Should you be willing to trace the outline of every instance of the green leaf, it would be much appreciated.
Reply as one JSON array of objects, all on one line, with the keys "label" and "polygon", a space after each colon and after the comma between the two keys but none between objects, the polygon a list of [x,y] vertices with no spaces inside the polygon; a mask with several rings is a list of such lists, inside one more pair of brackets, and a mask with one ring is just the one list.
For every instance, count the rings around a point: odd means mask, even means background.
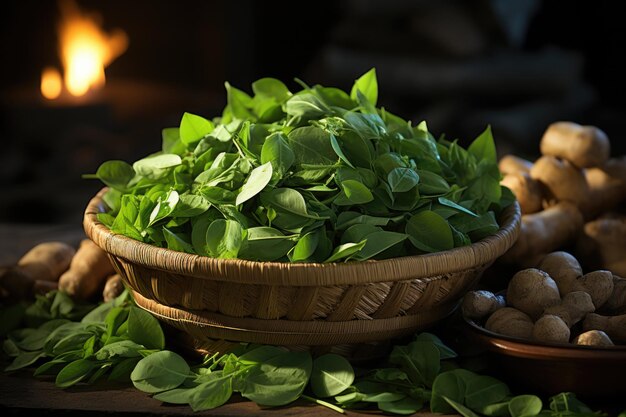
[{"label": "green leaf", "polygon": [[272,78],[262,78],[252,83],[252,89],[255,95],[261,96],[267,98],[273,98],[279,102],[282,102],[288,99],[291,95],[291,93],[285,85],[284,83],[279,80]]},{"label": "green leaf", "polygon": [[437,174],[430,171],[418,169],[416,171],[420,178],[420,182],[418,186],[420,193],[424,195],[431,195],[446,194],[450,190],[450,186],[444,178]]},{"label": "green leaf", "polygon": [[330,137],[331,145],[334,151],[341,160],[349,166],[353,168],[355,168],[353,164],[349,161],[347,157],[342,150],[340,145],[335,135],[331,134],[330,133]]},{"label": "green leaf", "polygon": [[493,164],[497,164],[497,157],[495,145],[491,130],[491,126],[487,126],[484,132],[480,135],[472,142],[468,148],[468,152],[475,157],[477,161],[481,161],[485,160]]},{"label": "green leaf", "polygon": [[117,160],[110,160],[101,164],[96,173],[95,176],[108,186],[123,191],[127,189],[128,185],[135,175],[135,171],[131,165],[123,161]]},{"label": "green leaf", "polygon": [[40,351],[24,352],[17,355],[11,363],[3,370],[6,372],[12,371],[24,368],[33,364],[39,359],[46,356],[45,352],[38,350]]},{"label": "green leaf", "polygon": [[303,262],[308,260],[314,253],[319,243],[320,235],[318,231],[314,231],[306,234],[299,239],[293,249],[290,255],[290,262]]},{"label": "green leaf", "polygon": [[479,417],[479,415],[474,412],[470,409],[466,407],[462,404],[449,398],[444,396],[444,400],[453,408],[460,414],[464,417]]},{"label": "green leaf", "polygon": [[452,358],[456,358],[458,355],[451,349],[442,342],[440,338],[435,335],[427,332],[423,332],[416,336],[414,340],[417,342],[431,343],[436,346],[440,353],[440,359],[443,360]]},{"label": "green leaf", "polygon": [[127,358],[140,357],[141,355],[140,351],[145,349],[144,345],[140,345],[130,340],[122,340],[103,346],[95,355],[96,359],[101,360],[108,360],[117,357]]},{"label": "green leaf", "polygon": [[244,230],[238,222],[231,220],[216,219],[211,223],[206,232],[206,246],[211,257],[226,259],[236,258],[242,246]]},{"label": "green leaf", "polygon": [[305,164],[321,166],[333,166],[337,160],[336,154],[332,147],[329,134],[318,127],[312,126],[307,126],[294,129],[289,133],[288,137],[289,143],[295,155],[296,163],[301,164]]},{"label": "green leaf", "polygon": [[378,408],[384,412],[402,415],[410,415],[415,413],[422,409],[423,405],[423,402],[419,400],[409,397],[399,400],[391,402],[378,402]]},{"label": "green leaf", "polygon": [[87,359],[79,359],[68,364],[60,370],[56,378],[55,383],[58,387],[65,388],[74,385],[87,377],[97,366],[95,362]]},{"label": "green leaf", "polygon": [[243,259],[247,259],[265,261],[272,261],[280,258],[286,255],[295,244],[292,236],[286,236],[277,229],[269,227],[256,227],[247,229],[247,239],[244,244],[241,251],[238,256]]},{"label": "green leaf", "polygon": [[203,196],[192,194],[180,194],[178,203],[176,204],[174,210],[169,214],[173,217],[195,217],[205,212],[210,208],[210,204]]},{"label": "green leaf", "polygon": [[542,410],[543,406],[542,402],[540,398],[534,395],[519,395],[511,399],[508,406],[511,417],[532,417],[538,415]]},{"label": "green leaf", "polygon": [[457,374],[452,371],[448,371],[440,374],[435,378],[432,389],[432,397],[430,403],[431,411],[434,413],[438,413],[447,414],[452,413],[456,410],[443,398],[445,397],[461,403],[463,403],[465,396],[465,383]]},{"label": "green leaf", "polygon": [[592,413],[592,410],[586,405],[576,398],[575,394],[570,392],[564,392],[556,395],[550,398],[550,410],[557,412],[565,412],[569,411],[577,413]]},{"label": "green leaf", "polygon": [[475,213],[468,209],[450,200],[443,197],[439,197],[437,200],[439,203],[445,206],[449,207],[467,214],[473,217],[478,217]]},{"label": "green leaf", "polygon": [[163,349],[165,345],[164,335],[158,320],[149,313],[137,307],[130,307],[130,310],[128,318],[128,335],[131,340],[150,349]]},{"label": "green leaf", "polygon": [[179,387],[189,376],[190,369],[188,364],[182,357],[175,353],[170,351],[166,350],[154,353],[140,360],[131,375],[131,379],[135,387],[143,392],[154,393],[165,391]]},{"label": "green leaf", "polygon": [[147,157],[135,162],[132,167],[137,174],[152,179],[158,179],[168,172],[167,170],[175,167],[181,165],[182,161],[181,156],[174,154],[156,154]]},{"label": "green leaf", "polygon": [[372,68],[355,81],[351,91],[350,97],[355,101],[358,99],[357,95],[357,91],[361,91],[361,92],[373,106],[376,106],[378,98],[378,86],[375,68]]},{"label": "green leaf", "polygon": [[271,162],[267,162],[262,165],[252,170],[237,196],[235,204],[238,205],[242,204],[255,196],[263,190],[269,183],[272,177],[273,170]]},{"label": "green leaf", "polygon": [[152,226],[157,222],[171,215],[174,211],[179,201],[179,194],[174,190],[172,190],[162,197],[159,197],[156,204],[150,214],[147,226]]},{"label": "green leaf", "polygon": [[273,406],[279,406],[288,404],[300,397],[309,380],[312,366],[312,360],[309,352],[287,352],[282,355],[273,358],[251,369],[244,380],[241,395],[260,405]]},{"label": "green leaf", "polygon": [[492,377],[477,375],[477,376],[466,381],[466,390],[465,403],[472,409],[477,410],[481,409],[490,404],[501,402],[510,395],[509,388],[502,382]]},{"label": "green leaf", "polygon": [[194,143],[205,137],[213,131],[215,127],[212,122],[200,116],[185,112],[181,120],[179,133],[180,135],[180,140],[187,145]]},{"label": "green leaf", "polygon": [[490,404],[477,411],[489,417],[510,417],[509,406],[509,401],[504,401],[498,403]]},{"label": "green leaf", "polygon": [[280,133],[276,133],[267,137],[267,138],[263,144],[261,152],[261,162],[265,164],[266,163],[271,162],[274,172],[278,174],[282,179],[295,162],[295,156],[284,135]]},{"label": "green leaf", "polygon": [[388,173],[387,177],[387,181],[391,188],[392,192],[405,192],[410,190],[419,184],[419,176],[415,170],[408,168],[397,167],[393,169]]},{"label": "green leaf", "polygon": [[333,202],[338,205],[356,205],[368,203],[374,199],[373,195],[368,187],[367,187],[362,183],[356,180],[346,180],[340,183],[344,194],[339,196],[345,198],[338,198]]},{"label": "green leaf", "polygon": [[179,127],[163,128],[162,131],[162,149],[163,153],[171,153],[175,154],[182,155],[186,152],[187,148],[187,144],[182,141],[180,137],[180,131]]},{"label": "green leaf", "polygon": [[230,398],[233,392],[232,385],[232,376],[225,376],[213,379],[200,385],[194,389],[189,402],[193,411],[201,411],[216,408],[226,403]]},{"label": "green leaf", "polygon": [[366,239],[367,241],[365,245],[355,258],[357,260],[367,260],[399,244],[408,238],[408,235],[389,231],[379,231],[367,235]]},{"label": "green leaf", "polygon": [[416,248],[426,252],[436,252],[453,248],[454,242],[450,226],[446,220],[436,213],[429,210],[425,210],[414,215],[407,221],[406,228],[406,232],[409,236],[410,240]]},{"label": "green leaf", "polygon": [[326,354],[316,358],[313,362],[310,384],[314,394],[318,397],[324,398],[334,396],[339,394],[351,386],[355,378],[354,370],[348,361],[344,358],[335,354]]},{"label": "green leaf", "polygon": [[250,96],[244,92],[232,86],[226,81],[225,86],[227,93],[227,97],[228,107],[235,118],[242,120],[250,120],[255,121],[255,116],[251,113],[250,109],[252,106],[252,100]]},{"label": "green leaf", "polygon": [[308,120],[309,119],[319,118],[330,112],[330,109],[319,98],[312,94],[308,93],[298,94],[293,96],[286,101],[284,105],[284,110],[289,116],[296,117]]},{"label": "green leaf", "polygon": [[129,382],[130,378],[132,372],[141,358],[139,357],[130,357],[122,360],[113,365],[111,372],[109,375],[108,380],[115,381],[120,381]]},{"label": "green leaf", "polygon": [[342,244],[336,247],[333,251],[330,257],[325,260],[324,263],[335,262],[341,259],[348,258],[363,249],[366,243],[366,239],[358,243],[348,243]]},{"label": "green leaf", "polygon": [[403,371],[407,374],[413,383],[419,386],[432,386],[433,382],[439,371],[439,364],[440,358],[439,351],[432,343],[413,342],[405,346],[395,346],[388,360],[392,363],[400,366]]}]

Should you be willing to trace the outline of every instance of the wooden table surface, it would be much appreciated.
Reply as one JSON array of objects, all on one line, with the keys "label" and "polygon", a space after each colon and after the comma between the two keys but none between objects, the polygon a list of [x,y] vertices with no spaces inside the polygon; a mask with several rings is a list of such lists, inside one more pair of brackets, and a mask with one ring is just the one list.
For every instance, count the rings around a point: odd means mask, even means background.
[{"label": "wooden table surface", "polygon": [[[229,403],[217,409],[194,413],[188,405],[166,405],[137,390],[130,384],[113,384],[106,382],[99,382],[93,385],[81,385],[65,389],[56,388],[53,380],[32,377],[32,369],[15,373],[0,373],[0,411],[3,416],[29,416],[33,415],[94,417],[115,415],[148,417],[159,416],[245,416],[287,417],[291,416],[314,417],[335,417],[339,414],[326,408],[301,400],[287,407],[273,408],[263,408],[236,395],[232,397]],[[57,240],[76,245],[85,237],[80,224],[74,225],[50,225],[0,224],[0,266],[12,264],[36,243],[52,240]],[[360,416],[383,415],[378,411],[366,412],[346,411],[347,416]],[[421,412],[416,415],[423,417],[435,417],[431,412]],[[2,369],[7,365],[0,362]]]}]

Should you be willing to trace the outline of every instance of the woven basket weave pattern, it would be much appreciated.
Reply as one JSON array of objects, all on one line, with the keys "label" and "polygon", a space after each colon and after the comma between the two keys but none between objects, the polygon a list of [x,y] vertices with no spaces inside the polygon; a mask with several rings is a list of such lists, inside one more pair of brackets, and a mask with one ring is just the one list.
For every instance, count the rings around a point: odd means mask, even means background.
[{"label": "woven basket weave pattern", "polygon": [[506,209],[500,219],[502,226],[497,234],[472,245],[439,253],[374,261],[331,264],[297,264],[213,259],[159,248],[113,233],[97,220],[96,214],[105,210],[101,197],[104,190],[90,202],[86,210],[84,225],[88,236],[108,253],[116,269],[134,292],[137,303],[162,319],[200,339],[224,339],[263,343],[298,345],[318,345],[368,342],[406,334],[433,324],[451,311],[457,301],[476,281],[487,267],[513,244],[519,232],[520,212],[517,204]]}]

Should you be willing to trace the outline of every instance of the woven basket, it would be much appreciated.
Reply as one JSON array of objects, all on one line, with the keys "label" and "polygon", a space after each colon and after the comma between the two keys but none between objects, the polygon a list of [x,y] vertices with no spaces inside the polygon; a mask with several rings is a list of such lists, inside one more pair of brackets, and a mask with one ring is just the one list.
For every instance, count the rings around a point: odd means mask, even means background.
[{"label": "woven basket", "polygon": [[197,339],[209,341],[218,339],[279,345],[323,346],[375,342],[405,335],[429,327],[452,311],[460,297],[474,284],[489,265],[512,246],[519,233],[520,215],[519,205],[515,204],[506,209],[500,218],[501,228],[497,233],[472,245],[434,254],[409,256],[377,261],[320,264],[314,263],[288,263],[214,259],[155,247],[112,232],[97,220],[96,215],[107,208],[101,199],[104,189],[88,204],[84,218],[84,227],[87,234],[96,244],[108,253],[116,269],[133,291],[137,304],[162,320],[188,333]]}]

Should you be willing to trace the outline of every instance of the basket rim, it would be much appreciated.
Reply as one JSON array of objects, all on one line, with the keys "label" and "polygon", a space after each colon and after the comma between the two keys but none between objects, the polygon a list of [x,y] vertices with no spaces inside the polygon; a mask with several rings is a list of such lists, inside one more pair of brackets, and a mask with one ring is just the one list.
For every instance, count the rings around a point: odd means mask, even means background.
[{"label": "basket rim", "polygon": [[504,209],[499,218],[501,225],[496,233],[470,245],[430,254],[412,255],[381,260],[339,263],[307,263],[265,262],[236,259],[219,259],[180,252],[154,246],[113,232],[97,219],[97,215],[107,209],[102,197],[108,188],[104,187],[90,201],[85,210],[83,224],[87,236],[109,254],[143,266],[185,276],[244,284],[303,286],[319,286],[348,285],[430,278],[471,269],[492,262],[507,251],[516,241],[520,233],[521,211],[517,201]]}]

